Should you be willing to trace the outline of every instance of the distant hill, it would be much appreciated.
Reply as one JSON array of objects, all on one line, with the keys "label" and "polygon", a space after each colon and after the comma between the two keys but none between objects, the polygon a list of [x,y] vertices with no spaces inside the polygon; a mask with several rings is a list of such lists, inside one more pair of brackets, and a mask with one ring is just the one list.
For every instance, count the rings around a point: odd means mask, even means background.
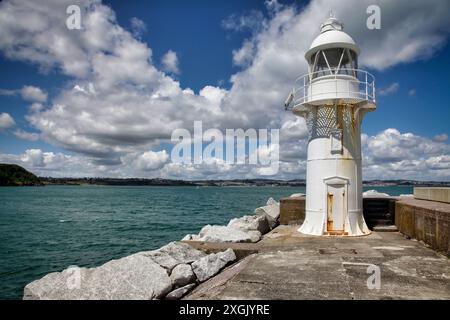
[{"label": "distant hill", "polygon": [[0,186],[28,186],[43,185],[39,178],[19,165],[11,164],[0,164]]},{"label": "distant hill", "polygon": [[46,185],[101,185],[124,186],[196,186],[192,182],[180,180],[174,180],[157,178],[153,179],[135,178],[69,178],[61,178],[43,177],[38,178]]},{"label": "distant hill", "polygon": [[[223,180],[193,180],[189,181],[183,180],[175,180],[159,178],[148,179],[142,178],[87,178],[63,178],[41,177],[36,176],[19,165],[11,164],[0,164],[0,186],[24,186],[47,185],[102,185],[131,186],[215,186],[219,187],[224,186],[289,186],[294,187],[305,186],[307,182],[303,179],[287,180],[263,179],[245,179]],[[429,186],[450,187],[450,182],[426,181],[404,180],[373,180],[369,181],[363,181],[363,186]]]},{"label": "distant hill", "polygon": [[[228,186],[272,186],[295,187],[303,187],[307,185],[305,179],[286,180],[264,179],[245,179],[223,180],[175,180],[159,178],[148,179],[142,178],[104,178],[98,177],[72,178],[68,177],[64,178],[39,177],[43,184],[48,185],[104,185],[127,186],[213,186],[217,187]],[[363,181],[363,186],[421,186],[450,187],[450,182],[428,181],[402,180],[374,180],[370,181]]]}]

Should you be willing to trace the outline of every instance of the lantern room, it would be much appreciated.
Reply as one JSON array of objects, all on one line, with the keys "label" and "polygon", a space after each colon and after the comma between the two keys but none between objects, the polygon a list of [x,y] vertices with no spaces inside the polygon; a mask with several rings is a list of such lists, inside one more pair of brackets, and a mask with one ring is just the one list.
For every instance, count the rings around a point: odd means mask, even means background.
[{"label": "lantern room", "polygon": [[351,36],[344,32],[342,23],[331,15],[321,26],[319,35],[315,38],[305,56],[308,63],[308,74],[301,77],[296,80],[293,96],[296,98],[294,102],[294,112],[301,114],[305,104],[316,105],[347,104],[356,104],[363,101],[375,104],[375,95],[374,79],[372,75],[365,71],[358,69],[358,57],[360,50]]}]

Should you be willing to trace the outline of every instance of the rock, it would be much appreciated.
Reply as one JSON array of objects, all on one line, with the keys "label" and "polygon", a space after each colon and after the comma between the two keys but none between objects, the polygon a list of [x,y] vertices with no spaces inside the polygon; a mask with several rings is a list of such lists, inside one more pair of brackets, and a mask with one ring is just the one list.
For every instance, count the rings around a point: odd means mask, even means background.
[{"label": "rock", "polygon": [[170,278],[172,283],[173,288],[177,288],[182,287],[190,283],[196,282],[196,278],[194,274],[190,265],[188,264],[180,264],[173,268]]},{"label": "rock", "polygon": [[266,203],[267,206],[274,205],[279,205],[279,203],[275,201],[271,196]]},{"label": "rock", "polygon": [[195,241],[199,239],[199,236],[195,234],[188,234],[182,238],[181,241]]},{"label": "rock", "polygon": [[225,251],[214,254],[211,254],[196,261],[192,264],[192,268],[197,278],[201,282],[203,282],[215,275],[224,267],[229,263],[236,260],[236,255],[232,249],[228,249]]},{"label": "rock", "polygon": [[291,195],[290,194],[290,198],[302,197],[307,196],[305,194],[301,193],[295,193]]},{"label": "rock", "polygon": [[89,293],[85,290],[80,290],[82,283],[84,288],[87,284],[86,280],[87,274],[91,274],[91,271],[85,268],[81,268],[74,266],[72,266],[60,272],[56,272],[50,273],[41,278],[30,283],[25,286],[23,298],[25,300],[42,300],[85,299],[89,299]]},{"label": "rock", "polygon": [[166,270],[149,258],[139,254],[135,254],[130,256],[108,262],[101,266],[89,269],[85,268],[71,267],[61,272],[53,273],[47,275],[42,278],[27,285],[24,290],[24,299],[66,300],[67,299],[73,300],[88,299],[98,300],[123,299],[137,299],[142,300],[157,299],[166,295],[172,288],[172,284]]},{"label": "rock", "polygon": [[240,218],[236,218],[229,221],[228,227],[240,230],[245,232],[249,231],[256,230],[263,234],[267,233],[270,229],[268,222],[265,216],[251,215],[247,215]]},{"label": "rock", "polygon": [[199,239],[200,241],[217,242],[251,242],[252,240],[251,236],[245,232],[230,227],[224,226],[215,226],[207,225],[201,229],[199,234],[200,238]]},{"label": "rock", "polygon": [[176,265],[181,264],[187,264],[199,259],[200,258],[205,256],[205,253],[192,247],[188,244],[179,242],[172,242],[156,250],[138,253],[138,254],[143,255],[150,258],[157,263],[166,269],[170,272]]},{"label": "rock", "polygon": [[370,190],[363,192],[363,197],[390,197],[390,195],[386,193],[381,193],[376,190]]},{"label": "rock", "polygon": [[255,209],[255,214],[261,216],[265,216],[269,224],[269,227],[272,229],[278,225],[278,221],[280,213],[280,208],[279,203],[274,200],[272,199],[274,198],[269,198],[268,202],[267,200],[267,205],[262,207],[258,208]]},{"label": "rock", "polygon": [[246,232],[250,237],[251,238],[251,242],[253,243],[257,242],[261,239],[262,235],[261,232],[260,232],[256,230],[250,230]]},{"label": "rock", "polygon": [[176,289],[168,294],[165,298],[165,299],[170,300],[177,300],[181,298],[193,288],[197,285],[194,283],[190,283],[192,284],[189,284],[180,288]]}]

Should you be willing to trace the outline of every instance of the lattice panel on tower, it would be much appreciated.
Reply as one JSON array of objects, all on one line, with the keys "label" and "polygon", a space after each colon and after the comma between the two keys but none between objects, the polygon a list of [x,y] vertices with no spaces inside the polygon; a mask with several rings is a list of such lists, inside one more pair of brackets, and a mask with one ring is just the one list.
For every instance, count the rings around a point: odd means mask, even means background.
[{"label": "lattice panel on tower", "polygon": [[329,137],[332,130],[336,129],[336,110],[334,106],[321,106],[316,108],[311,112],[309,112],[306,120],[308,127],[310,135],[310,139],[322,137]]}]

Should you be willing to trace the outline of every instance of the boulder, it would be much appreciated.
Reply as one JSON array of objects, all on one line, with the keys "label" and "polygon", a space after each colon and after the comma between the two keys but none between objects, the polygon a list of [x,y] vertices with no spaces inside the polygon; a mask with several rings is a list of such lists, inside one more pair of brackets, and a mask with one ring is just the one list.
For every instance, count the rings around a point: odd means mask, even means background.
[{"label": "boulder", "polygon": [[307,196],[305,194],[301,193],[295,193],[291,195],[290,194],[290,198],[294,198]]},{"label": "boulder", "polygon": [[86,282],[87,274],[91,274],[91,271],[85,268],[80,268],[76,266],[71,266],[61,272],[56,272],[50,273],[41,278],[30,283],[25,286],[23,298],[25,300],[52,300],[75,299],[79,300],[89,298],[89,293],[85,290],[81,290],[81,285],[86,286]]},{"label": "boulder", "polygon": [[261,216],[265,216],[268,222],[270,228],[272,229],[278,225],[278,221],[280,213],[280,208],[279,203],[274,200],[272,199],[274,198],[270,198],[267,202],[266,206],[261,207],[255,209],[255,214]]},{"label": "boulder", "polygon": [[258,242],[261,238],[262,236],[261,232],[260,232],[256,230],[250,230],[246,232],[250,237],[252,243]]},{"label": "boulder", "polygon": [[232,249],[228,249],[225,251],[214,254],[211,254],[196,261],[192,264],[192,268],[197,278],[200,282],[204,282],[216,274],[229,263],[236,260],[236,255]]},{"label": "boulder", "polygon": [[170,272],[176,265],[181,264],[188,264],[193,262],[206,255],[205,253],[192,247],[188,244],[179,242],[172,242],[156,250],[138,253],[139,254],[152,259],[154,261],[166,269]]},{"label": "boulder", "polygon": [[279,202],[277,202],[271,197],[267,200],[266,204],[267,206],[274,205],[279,205]]},{"label": "boulder", "polygon": [[226,226],[215,226],[207,225],[201,229],[199,234],[200,238],[199,239],[200,241],[215,242],[252,242],[252,237],[244,231],[239,230]]},{"label": "boulder", "polygon": [[192,283],[190,284],[189,284],[180,288],[176,289],[168,294],[165,298],[165,299],[170,300],[177,300],[181,298],[193,288],[197,285],[193,283]]},{"label": "boulder", "polygon": [[262,234],[267,233],[270,229],[268,222],[265,216],[257,215],[247,215],[240,218],[236,218],[229,221],[228,227],[240,230],[245,232],[250,231],[254,231],[254,230],[258,231]]},{"label": "boulder", "polygon": [[181,240],[182,241],[195,241],[199,239],[199,236],[195,234],[188,234],[184,236]]},{"label": "boulder", "polygon": [[85,268],[71,267],[61,272],[51,273],[27,285],[24,290],[24,299],[67,300],[65,299],[76,300],[84,299],[101,300],[138,300],[142,300],[157,299],[165,296],[172,288],[172,283],[165,269],[151,259],[139,254],[135,254],[116,260],[110,261],[101,266],[89,269]]},{"label": "boulder", "polygon": [[363,197],[389,197],[390,195],[386,193],[381,193],[376,190],[368,190],[364,192],[363,193]]},{"label": "boulder", "polygon": [[190,283],[196,282],[196,278],[194,274],[190,265],[188,264],[180,264],[173,268],[170,278],[172,283],[173,288],[177,288],[182,287]]}]

